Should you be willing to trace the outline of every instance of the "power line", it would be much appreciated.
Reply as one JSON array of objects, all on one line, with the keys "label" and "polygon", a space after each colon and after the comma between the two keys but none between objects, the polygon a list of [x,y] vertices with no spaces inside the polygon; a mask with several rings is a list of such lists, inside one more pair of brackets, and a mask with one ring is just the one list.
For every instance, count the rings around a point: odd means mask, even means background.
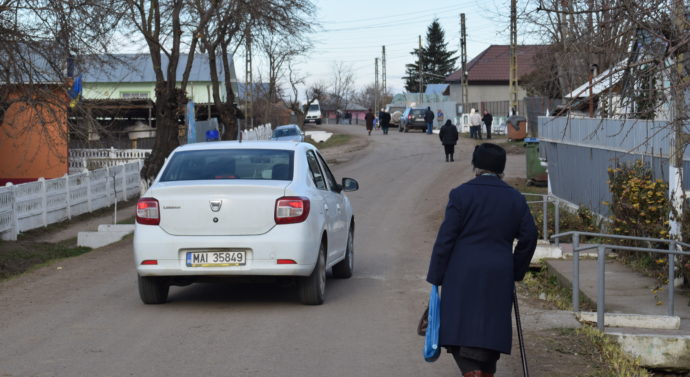
[{"label": "power line", "polygon": [[[323,32],[329,32],[350,31],[371,29],[384,27],[395,26],[409,25],[409,21],[414,20],[419,20],[421,17],[417,16],[405,19],[394,22],[389,22],[364,26],[349,27],[345,28],[335,29],[324,29]],[[439,17],[436,19],[442,20],[454,17],[452,16],[447,16],[443,17]]]},{"label": "power line", "polygon": [[[461,8],[456,5],[451,6],[436,8],[432,11],[413,13],[418,17],[422,17],[426,15],[432,15],[441,12],[449,11]],[[322,23],[335,24],[344,24],[355,23],[364,21],[379,20],[382,18],[381,17],[361,18],[356,20],[348,21],[333,21],[323,20]],[[389,18],[394,18],[409,15],[410,13],[408,10],[408,12],[389,15],[385,16]]]}]

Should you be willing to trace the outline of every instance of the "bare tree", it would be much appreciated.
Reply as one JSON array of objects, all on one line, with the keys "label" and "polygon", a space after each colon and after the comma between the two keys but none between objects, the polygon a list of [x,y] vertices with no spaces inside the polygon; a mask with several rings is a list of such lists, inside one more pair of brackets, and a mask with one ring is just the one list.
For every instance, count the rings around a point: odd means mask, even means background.
[{"label": "bare tree", "polygon": [[[289,35],[270,33],[268,34],[262,34],[259,38],[259,48],[267,60],[268,86],[268,99],[272,104],[279,99],[279,95],[281,82],[289,69],[288,65],[298,57],[307,53],[312,47],[311,43],[304,34]],[[286,83],[290,84],[290,77]]]},{"label": "bare tree", "polygon": [[236,96],[229,72],[234,72],[231,57],[248,40],[254,41],[259,40],[261,35],[282,34],[298,35],[310,31],[311,27],[306,18],[313,12],[313,4],[308,0],[244,0],[240,1],[220,0],[215,2],[217,8],[204,34],[203,42],[209,57],[209,66],[212,77],[218,77],[219,68],[225,73],[223,82],[227,96],[224,102],[221,98],[219,85],[213,85],[213,96],[215,104],[225,128],[222,139],[234,139],[237,132],[237,119],[242,116],[236,102]]},{"label": "bare tree", "polygon": [[298,70],[294,67],[295,61],[290,61],[287,65],[287,78],[289,85],[289,93],[286,97],[288,106],[293,112],[296,118],[299,119],[299,122],[303,122],[304,118],[304,114],[303,110],[300,106],[299,95],[299,87],[304,85],[306,77],[298,72]]},{"label": "bare tree", "polygon": [[543,42],[551,47],[535,61],[537,68],[529,81],[532,90],[539,89],[545,92],[539,94],[553,95],[556,89],[559,93],[558,97],[562,97],[587,81],[592,65],[596,64],[600,71],[610,68],[626,57],[634,31],[633,22],[624,16],[623,0],[535,0],[526,2],[525,9],[521,16],[523,30],[522,35],[540,35]]},{"label": "bare tree", "polygon": [[383,104],[391,102],[392,96],[390,92],[383,92],[380,87],[378,89],[373,82],[360,90],[359,92],[355,93],[354,99],[356,103],[371,109],[375,112],[379,111],[375,108],[376,103]]},{"label": "bare tree", "polygon": [[346,110],[351,100],[354,93],[354,75],[351,67],[341,61],[339,62],[334,62],[331,69],[332,73],[332,77],[331,86],[329,94],[329,103],[335,110]]},{"label": "bare tree", "polygon": [[[20,106],[22,112],[34,114],[32,121],[21,124],[14,122],[11,130],[2,130],[7,135],[20,135],[28,132],[39,133],[44,147],[51,149],[58,145],[65,147],[68,134],[55,135],[56,131],[62,132],[85,133],[85,130],[76,129],[77,124],[71,124],[67,127],[36,127],[37,123],[43,125],[70,122],[66,116],[69,100],[68,92],[72,83],[72,76],[77,73],[78,58],[85,56],[98,56],[107,51],[107,47],[120,20],[121,3],[114,0],[0,0],[0,125],[11,106]],[[78,105],[70,112],[77,113],[81,110]],[[56,156],[60,154],[53,150]]]},{"label": "bare tree", "polygon": [[[208,5],[206,11],[199,12],[200,8],[194,8],[188,1],[180,0],[149,1],[141,0],[126,0],[127,10],[126,17],[146,42],[152,61],[152,68],[156,77],[155,93],[156,138],[152,152],[147,158],[141,173],[142,178],[151,181],[162,167],[164,160],[179,143],[178,134],[178,120],[184,115],[184,106],[187,102],[186,89],[200,36],[213,13],[213,5]],[[184,63],[184,70],[181,78],[176,75],[179,65]],[[189,49],[186,59],[182,60],[183,48]]]}]

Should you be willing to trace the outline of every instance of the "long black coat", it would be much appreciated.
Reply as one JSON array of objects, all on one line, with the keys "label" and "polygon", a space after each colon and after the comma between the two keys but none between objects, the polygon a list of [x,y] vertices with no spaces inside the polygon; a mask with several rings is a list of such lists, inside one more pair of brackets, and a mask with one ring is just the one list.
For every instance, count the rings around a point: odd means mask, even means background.
[{"label": "long black coat", "polygon": [[[482,175],[452,190],[450,194],[445,216],[434,245],[427,277],[428,282],[442,286],[441,305],[440,346],[450,345],[479,347],[510,354],[512,340],[512,326],[511,317],[514,282],[522,279],[527,271],[536,246],[537,231],[524,197],[517,191],[494,175]],[[514,238],[518,240],[517,246],[512,251]]]},{"label": "long black coat", "polygon": [[439,133],[439,137],[443,145],[453,145],[457,144],[458,136],[458,132],[456,126],[449,124],[445,124],[441,128]]}]

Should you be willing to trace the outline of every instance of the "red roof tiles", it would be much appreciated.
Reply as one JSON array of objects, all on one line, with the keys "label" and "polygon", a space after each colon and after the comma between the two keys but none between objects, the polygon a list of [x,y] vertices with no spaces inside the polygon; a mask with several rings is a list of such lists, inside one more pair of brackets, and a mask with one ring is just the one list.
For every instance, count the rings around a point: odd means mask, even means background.
[{"label": "red roof tiles", "polygon": [[[510,55],[510,45],[491,45],[468,63],[468,82],[509,82]],[[518,79],[535,69],[533,62],[535,55],[547,47],[546,45],[518,45],[517,50]],[[457,82],[461,81],[461,70],[457,70],[446,78],[446,82]]]}]

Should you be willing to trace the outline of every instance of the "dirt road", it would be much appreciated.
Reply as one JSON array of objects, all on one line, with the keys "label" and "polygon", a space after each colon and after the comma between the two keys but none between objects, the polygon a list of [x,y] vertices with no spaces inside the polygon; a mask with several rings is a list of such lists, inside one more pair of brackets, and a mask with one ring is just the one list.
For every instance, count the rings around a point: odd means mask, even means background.
[{"label": "dirt road", "polygon": [[[201,284],[172,288],[168,305],[144,306],[138,298],[130,239],[70,260],[66,260],[0,284],[0,301],[3,305],[0,321],[0,376],[380,376],[456,376],[460,374],[448,354],[435,363],[425,363],[421,355],[422,339],[414,332],[430,287],[424,280],[431,248],[450,189],[471,177],[469,158],[474,144],[465,138],[460,144],[455,163],[446,163],[437,135],[391,132],[387,137],[376,131],[368,146],[347,162],[334,166],[335,176],[357,178],[361,189],[349,195],[356,213],[355,274],[350,280],[328,279],[326,304],[314,307],[300,305],[294,287],[271,284]],[[500,376],[519,376],[519,355],[515,347],[513,356],[502,358]],[[524,175],[524,156],[509,155],[507,175]],[[362,126],[336,126],[344,132],[366,135]]]}]

